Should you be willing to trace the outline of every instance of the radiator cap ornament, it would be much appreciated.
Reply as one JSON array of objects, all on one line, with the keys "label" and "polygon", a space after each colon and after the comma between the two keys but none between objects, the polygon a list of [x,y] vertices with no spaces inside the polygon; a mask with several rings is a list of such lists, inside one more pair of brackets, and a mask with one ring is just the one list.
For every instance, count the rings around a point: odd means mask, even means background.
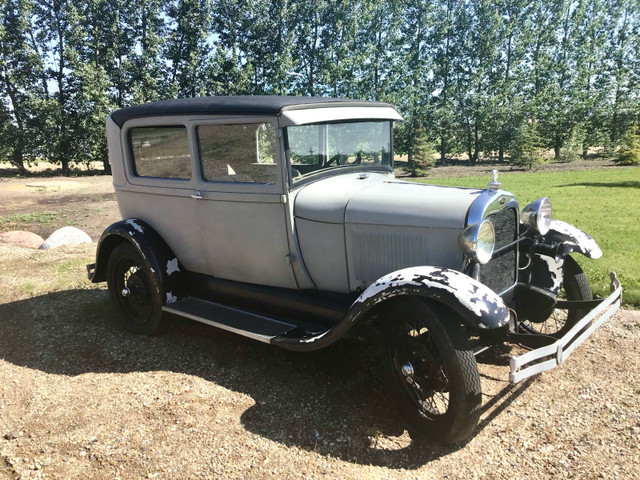
[{"label": "radiator cap ornament", "polygon": [[492,174],[492,178],[491,182],[488,183],[488,189],[493,190],[498,190],[501,188],[502,184],[497,180],[498,178],[498,170],[494,168],[491,172]]}]

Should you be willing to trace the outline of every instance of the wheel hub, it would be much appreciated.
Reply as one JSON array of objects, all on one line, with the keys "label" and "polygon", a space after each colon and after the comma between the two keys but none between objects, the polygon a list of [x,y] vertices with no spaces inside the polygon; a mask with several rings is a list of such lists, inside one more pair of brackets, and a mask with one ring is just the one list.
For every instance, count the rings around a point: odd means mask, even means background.
[{"label": "wheel hub", "polygon": [[413,377],[415,373],[413,366],[410,362],[407,362],[401,366],[401,372],[405,377],[409,378],[413,378]]}]

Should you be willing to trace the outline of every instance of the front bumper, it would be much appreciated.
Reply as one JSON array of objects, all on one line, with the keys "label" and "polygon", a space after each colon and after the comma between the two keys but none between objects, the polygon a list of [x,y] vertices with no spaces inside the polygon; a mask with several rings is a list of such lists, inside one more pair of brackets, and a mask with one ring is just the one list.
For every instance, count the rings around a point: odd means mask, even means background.
[{"label": "front bumper", "polygon": [[622,297],[622,287],[615,273],[611,272],[611,278],[610,295],[584,317],[570,330],[564,336],[553,343],[530,351],[518,356],[512,356],[510,360],[510,370],[509,381],[514,384],[539,373],[555,368],[561,363],[599,327],[620,308]]}]

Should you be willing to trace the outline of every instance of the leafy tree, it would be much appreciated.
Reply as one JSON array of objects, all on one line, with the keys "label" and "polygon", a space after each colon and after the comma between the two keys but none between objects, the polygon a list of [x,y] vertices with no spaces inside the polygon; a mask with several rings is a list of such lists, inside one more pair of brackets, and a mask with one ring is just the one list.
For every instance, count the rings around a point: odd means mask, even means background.
[{"label": "leafy tree", "polygon": [[30,120],[34,115],[32,97],[37,91],[38,75],[42,70],[37,56],[29,43],[28,35],[30,28],[29,20],[32,13],[31,4],[25,0],[6,0],[0,8],[0,93],[3,97],[0,118],[1,124],[0,129],[4,152],[4,156],[21,171],[24,171],[24,163],[29,160],[29,147],[30,137],[29,132]]},{"label": "leafy tree", "polygon": [[167,6],[166,14],[170,24],[169,34],[164,49],[165,56],[170,63],[168,84],[170,95],[181,97],[195,97],[205,91],[204,81],[204,71],[206,67],[208,54],[208,45],[207,36],[211,23],[210,1],[206,0],[175,0]]}]

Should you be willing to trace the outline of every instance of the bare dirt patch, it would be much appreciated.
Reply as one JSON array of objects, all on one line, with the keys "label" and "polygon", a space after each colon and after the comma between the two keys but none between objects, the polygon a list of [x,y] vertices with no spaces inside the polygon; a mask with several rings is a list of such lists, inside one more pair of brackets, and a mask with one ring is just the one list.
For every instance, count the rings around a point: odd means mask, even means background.
[{"label": "bare dirt patch", "polygon": [[99,176],[76,177],[72,180],[64,177],[42,179],[30,177],[26,178],[0,178],[0,232],[12,230],[27,230],[46,238],[57,229],[69,225],[82,229],[96,241],[106,226],[121,219],[115,198],[111,176]]}]

